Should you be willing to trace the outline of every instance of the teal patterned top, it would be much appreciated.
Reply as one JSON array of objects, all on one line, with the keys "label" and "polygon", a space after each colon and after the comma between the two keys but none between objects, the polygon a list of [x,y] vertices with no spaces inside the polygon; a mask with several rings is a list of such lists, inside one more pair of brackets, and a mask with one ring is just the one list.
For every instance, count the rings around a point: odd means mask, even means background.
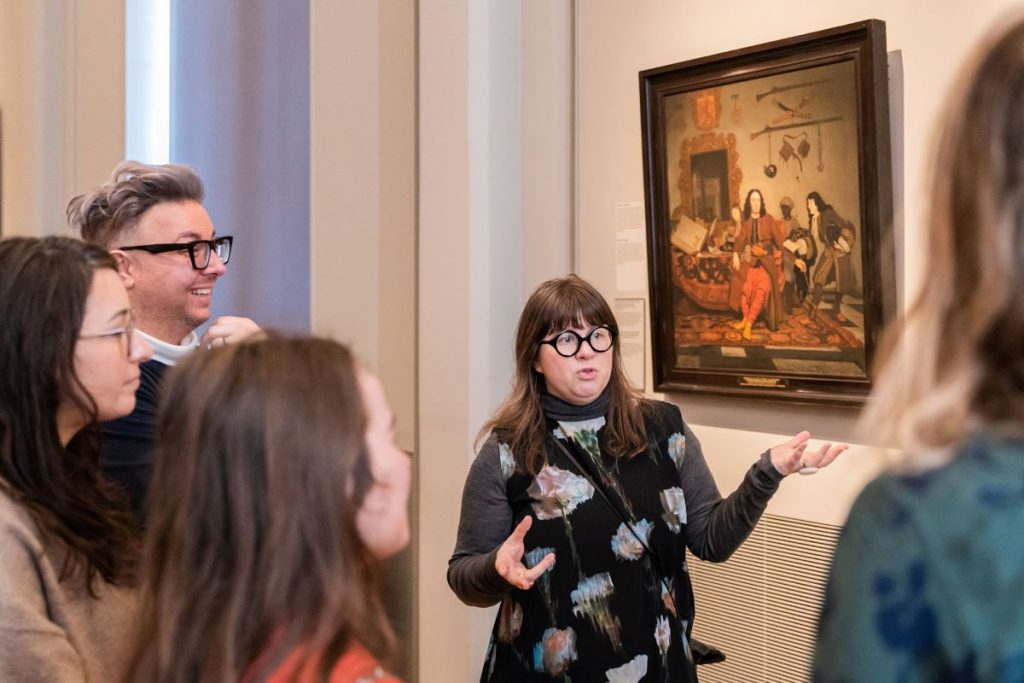
[{"label": "teal patterned top", "polygon": [[976,437],[967,442],[953,461],[938,469],[914,476],[885,474],[870,484],[856,501],[838,545],[821,618],[813,679],[822,683],[871,683],[940,681],[1017,683],[1024,680],[1024,440]]}]

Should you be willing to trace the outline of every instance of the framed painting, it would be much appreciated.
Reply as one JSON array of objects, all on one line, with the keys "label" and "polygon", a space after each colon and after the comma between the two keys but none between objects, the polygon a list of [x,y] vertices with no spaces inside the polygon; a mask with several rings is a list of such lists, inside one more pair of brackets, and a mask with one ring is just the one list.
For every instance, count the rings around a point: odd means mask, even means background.
[{"label": "framed painting", "polygon": [[878,19],[863,22],[640,72],[640,80],[654,381],[656,391],[682,391],[840,404],[861,404],[872,387],[871,363],[881,331],[895,305],[891,229],[892,193],[885,25]]}]

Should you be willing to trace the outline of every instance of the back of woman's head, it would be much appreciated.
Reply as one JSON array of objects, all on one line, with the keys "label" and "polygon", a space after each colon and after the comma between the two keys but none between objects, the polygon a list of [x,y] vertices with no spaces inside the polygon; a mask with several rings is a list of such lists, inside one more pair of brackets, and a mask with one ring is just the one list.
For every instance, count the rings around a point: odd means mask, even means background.
[{"label": "back of woman's head", "polygon": [[143,569],[148,595],[141,653],[136,670],[138,680],[237,680],[260,654],[272,653],[260,662],[273,667],[275,657],[299,645],[324,652],[327,661],[353,638],[380,654],[391,638],[379,606],[367,551],[356,529],[355,516],[372,481],[365,445],[365,419],[355,363],[347,348],[322,338],[272,338],[197,354],[170,373],[162,395],[154,478],[149,502],[148,535]]},{"label": "back of woman's head", "polygon": [[0,452],[0,487],[26,507],[44,534],[58,537],[68,548],[65,576],[84,568],[90,584],[97,572],[110,582],[121,579],[131,557],[121,502],[100,478],[95,433],[87,429],[64,447],[58,434],[57,417],[61,401],[74,403],[81,414],[95,417],[97,408],[75,373],[75,351],[95,273],[100,269],[117,270],[113,258],[99,247],[66,237],[11,238],[0,241]]},{"label": "back of woman's head", "polygon": [[890,332],[889,351],[883,355],[879,387],[863,421],[868,430],[883,441],[917,453],[923,461],[941,462],[968,432],[983,424],[1024,421],[1024,256],[1024,100],[1024,22],[1017,22],[986,44],[959,81],[961,87],[944,109],[949,116],[936,146],[932,199],[927,224],[922,225],[925,281],[898,335]]}]

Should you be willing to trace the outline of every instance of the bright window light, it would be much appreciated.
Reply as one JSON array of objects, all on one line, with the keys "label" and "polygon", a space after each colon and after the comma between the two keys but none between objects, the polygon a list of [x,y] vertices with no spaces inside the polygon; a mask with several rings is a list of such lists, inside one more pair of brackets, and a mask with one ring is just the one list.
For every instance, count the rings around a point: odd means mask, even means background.
[{"label": "bright window light", "polygon": [[126,0],[125,147],[126,158],[157,164],[169,163],[170,112],[170,0]]}]

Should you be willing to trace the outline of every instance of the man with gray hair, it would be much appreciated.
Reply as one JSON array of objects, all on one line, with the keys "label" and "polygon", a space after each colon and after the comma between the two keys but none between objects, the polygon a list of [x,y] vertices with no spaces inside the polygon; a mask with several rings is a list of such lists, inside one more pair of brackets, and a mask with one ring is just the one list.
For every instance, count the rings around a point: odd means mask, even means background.
[{"label": "man with gray hair", "polygon": [[136,408],[129,416],[101,425],[104,455],[101,464],[106,475],[127,491],[137,512],[141,515],[151,475],[159,385],[165,371],[197,348],[237,342],[260,332],[258,325],[246,318],[223,316],[215,320],[200,338],[195,330],[210,318],[211,299],[216,281],[225,273],[233,242],[232,236],[218,236],[203,205],[203,183],[192,168],[181,165],[149,165],[127,160],[116,167],[109,182],[71,200],[67,208],[68,221],[84,240],[102,246],[114,256],[131,302],[136,332],[154,349],[153,358],[140,366],[141,382],[136,394]]}]

